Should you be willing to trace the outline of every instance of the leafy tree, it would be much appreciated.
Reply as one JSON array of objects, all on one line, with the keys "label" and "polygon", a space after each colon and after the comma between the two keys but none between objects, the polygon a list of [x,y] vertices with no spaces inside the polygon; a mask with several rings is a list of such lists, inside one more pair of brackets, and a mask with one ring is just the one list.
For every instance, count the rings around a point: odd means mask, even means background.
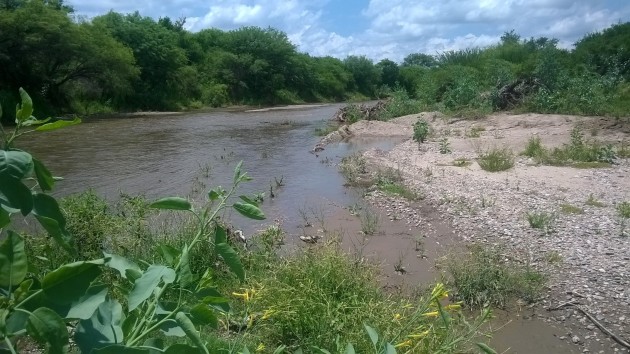
[{"label": "leafy tree", "polygon": [[391,88],[395,87],[399,80],[399,69],[398,65],[394,62],[388,59],[384,59],[375,65],[380,70],[381,74],[381,80],[382,84],[386,85]]},{"label": "leafy tree", "polygon": [[617,24],[600,32],[592,33],[584,37],[575,44],[574,57],[574,61],[578,63],[586,63],[594,69],[598,73],[602,75],[609,73],[618,73],[624,76],[626,80],[630,78],[630,22],[626,22]]},{"label": "leafy tree", "polygon": [[365,56],[348,56],[344,61],[345,68],[352,74],[353,80],[352,85],[349,89],[357,91],[367,96],[372,97],[374,94],[376,88],[380,81],[380,73],[371,60]]},{"label": "leafy tree", "polygon": [[78,83],[89,82],[94,86],[98,86],[99,99],[106,99],[105,96],[128,91],[129,83],[138,73],[134,66],[134,59],[131,51],[113,38],[102,27],[88,23],[75,23],[71,21],[66,10],[57,8],[40,1],[29,1],[14,10],[0,10],[0,32],[2,36],[0,43],[0,84],[10,90],[17,92],[17,87],[24,86],[32,92],[37,92],[39,96],[50,104],[66,108],[72,99],[68,94]]},{"label": "leafy tree", "polygon": [[172,109],[177,107],[177,103],[186,100],[185,92],[181,91],[182,87],[189,84],[180,75],[189,70],[185,68],[188,62],[185,51],[179,47],[177,34],[148,17],[143,17],[137,12],[127,15],[111,12],[93,19],[93,23],[107,29],[117,40],[133,50],[134,55],[141,72],[139,79],[133,82],[133,93],[118,105],[125,107],[137,107],[145,109]]},{"label": "leafy tree", "polygon": [[417,66],[429,68],[436,67],[438,64],[437,60],[433,56],[421,53],[413,53],[406,56],[403,61],[402,66],[404,67],[413,66]]}]

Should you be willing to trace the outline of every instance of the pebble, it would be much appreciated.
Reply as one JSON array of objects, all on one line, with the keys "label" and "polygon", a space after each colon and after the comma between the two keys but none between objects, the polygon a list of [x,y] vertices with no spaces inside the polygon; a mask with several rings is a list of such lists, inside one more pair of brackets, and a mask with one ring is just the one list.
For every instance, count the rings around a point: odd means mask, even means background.
[{"label": "pebble", "polygon": [[[477,154],[468,147],[458,152],[456,142],[452,142],[454,153],[446,156],[439,154],[436,142],[426,143],[427,150],[420,151],[416,142],[406,141],[380,157],[371,150],[365,153],[366,159],[383,167],[400,168],[406,177],[405,184],[426,196],[422,202],[435,208],[455,229],[463,241],[502,245],[507,248],[505,252],[523,263],[546,272],[549,276],[548,291],[549,302],[545,307],[552,307],[567,301],[576,301],[597,319],[615,332],[630,318],[630,278],[626,267],[630,259],[630,237],[619,237],[622,231],[615,206],[630,199],[630,159],[621,160],[610,168],[593,170],[574,170],[567,167],[531,166],[519,163],[510,171],[493,174],[481,171],[475,163],[466,169],[450,166],[445,162],[458,158],[475,159]],[[366,197],[375,204],[393,209],[404,219],[421,228],[426,224],[420,211],[406,202],[393,201],[376,191]],[[526,218],[527,212],[545,212],[556,216],[549,234],[530,227]],[[550,314],[570,328],[595,331],[596,327],[580,312],[568,316]],[[563,214],[558,208],[562,203],[577,206],[585,211],[581,214]],[[600,207],[585,205],[591,195],[606,206]],[[492,200],[491,205],[482,206],[482,200]],[[578,336],[570,336],[572,341],[582,341]],[[594,336],[590,336],[586,341],[600,341]],[[426,177],[428,168],[432,169],[432,177]],[[431,165],[431,161],[439,162],[442,166]]]}]

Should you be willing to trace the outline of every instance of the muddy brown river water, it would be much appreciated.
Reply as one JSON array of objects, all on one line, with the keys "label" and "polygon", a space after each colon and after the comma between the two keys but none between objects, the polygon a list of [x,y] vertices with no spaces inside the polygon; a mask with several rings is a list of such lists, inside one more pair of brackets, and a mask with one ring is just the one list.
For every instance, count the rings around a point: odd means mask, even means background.
[{"label": "muddy brown river water", "polygon": [[[347,207],[363,203],[361,192],[346,187],[336,165],[341,158],[353,152],[368,148],[390,149],[400,141],[367,140],[333,144],[317,155],[308,152],[320,139],[313,132],[327,121],[340,106],[326,105],[314,107],[263,111],[216,111],[200,113],[91,120],[77,126],[32,137],[22,145],[43,161],[55,175],[64,176],[64,181],[57,183],[56,196],[64,196],[90,188],[112,200],[117,198],[120,193],[143,194],[149,198],[175,195],[199,198],[210,186],[221,185],[225,187],[231,185],[232,171],[238,161],[244,160],[243,168],[255,179],[242,187],[245,194],[264,191],[267,195],[263,205],[269,223],[280,220],[292,241],[304,232],[304,214],[309,215],[314,226],[310,232],[316,232],[318,218],[324,218],[328,230],[338,230],[343,234],[344,246],[355,251],[360,247],[366,255],[383,264],[385,286],[389,287],[412,286],[431,283],[441,276],[434,266],[437,256],[443,254],[445,247],[456,243],[457,239],[449,225],[427,207],[419,209],[430,216],[438,233],[439,242],[427,242],[425,259],[413,251],[414,229],[402,221],[390,221],[383,217],[379,233],[367,242],[359,235],[360,223],[357,217],[350,214]],[[517,316],[501,314],[492,326],[502,328],[491,342],[499,352],[520,353],[577,353],[582,351],[557,339],[567,333],[523,312]],[[237,215],[232,215],[233,221],[249,234],[263,228],[265,224],[243,220]],[[394,272],[393,265],[401,259],[408,272],[404,275]],[[270,185],[274,187],[275,198],[269,198]],[[283,187],[276,187],[275,179],[282,179]]]}]

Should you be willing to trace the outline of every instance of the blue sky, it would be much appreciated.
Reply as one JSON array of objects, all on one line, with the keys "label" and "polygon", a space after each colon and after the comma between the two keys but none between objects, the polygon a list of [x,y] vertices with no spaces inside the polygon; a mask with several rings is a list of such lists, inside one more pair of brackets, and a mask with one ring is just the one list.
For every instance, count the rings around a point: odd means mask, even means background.
[{"label": "blue sky", "polygon": [[340,0],[177,0],[168,1],[147,0],[67,0],[75,9],[78,14],[90,17],[112,10],[125,13],[137,10],[143,15],[156,18],[167,16],[172,18],[187,17],[187,29],[195,31],[211,27],[227,30],[249,25],[265,27],[271,26],[286,32],[293,43],[302,51],[318,56],[329,55],[341,58],[351,55],[365,55],[375,60],[387,58],[400,62],[408,53],[420,52],[431,54],[477,46],[486,46],[497,42],[502,33],[513,29],[523,37],[542,36],[560,39],[560,45],[568,48],[586,33],[600,30],[618,22],[630,22],[630,1],[624,0]]}]

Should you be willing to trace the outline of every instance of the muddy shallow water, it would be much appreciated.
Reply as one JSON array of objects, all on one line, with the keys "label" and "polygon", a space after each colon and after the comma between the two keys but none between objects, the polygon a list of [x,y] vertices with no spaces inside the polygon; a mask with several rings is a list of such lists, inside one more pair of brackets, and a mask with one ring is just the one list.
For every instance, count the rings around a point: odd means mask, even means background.
[{"label": "muddy shallow water", "polygon": [[[358,217],[349,212],[351,206],[368,207],[359,191],[344,187],[344,181],[336,167],[342,157],[359,150],[374,148],[388,150],[401,140],[372,139],[332,144],[316,155],[308,151],[320,140],[313,132],[333,115],[340,105],[325,105],[287,110],[263,110],[243,112],[219,111],[168,116],[147,116],[128,118],[93,120],[72,128],[34,136],[22,145],[47,164],[52,173],[65,179],[57,184],[56,195],[63,196],[91,188],[110,199],[116,199],[120,192],[145,195],[149,198],[174,195],[201,198],[210,186],[221,185],[227,188],[231,183],[233,167],[242,159],[244,168],[255,179],[242,187],[243,194],[266,192],[263,210],[268,215],[265,223],[246,221],[233,214],[232,219],[249,234],[276,220],[281,221],[292,243],[300,245],[299,235],[317,232],[322,227],[341,232],[344,247],[352,251],[359,252],[383,265],[384,286],[395,289],[410,286],[427,285],[439,279],[440,273],[435,267],[436,258],[443,255],[447,247],[458,242],[452,228],[431,207],[416,205],[432,225],[430,234],[423,234],[422,251],[417,247],[416,240],[423,227],[408,224],[401,220],[390,220],[383,215],[376,235],[366,238],[360,233],[361,225]],[[563,332],[538,319],[511,316],[511,322],[505,325],[505,316],[499,316],[492,326],[502,328],[491,342],[499,352],[522,353],[573,353],[577,350],[556,339]],[[403,266],[404,272],[396,271],[395,265]],[[276,198],[269,198],[271,186]],[[282,180],[282,186],[278,187],[275,180]],[[312,226],[305,228],[306,218]]]}]

